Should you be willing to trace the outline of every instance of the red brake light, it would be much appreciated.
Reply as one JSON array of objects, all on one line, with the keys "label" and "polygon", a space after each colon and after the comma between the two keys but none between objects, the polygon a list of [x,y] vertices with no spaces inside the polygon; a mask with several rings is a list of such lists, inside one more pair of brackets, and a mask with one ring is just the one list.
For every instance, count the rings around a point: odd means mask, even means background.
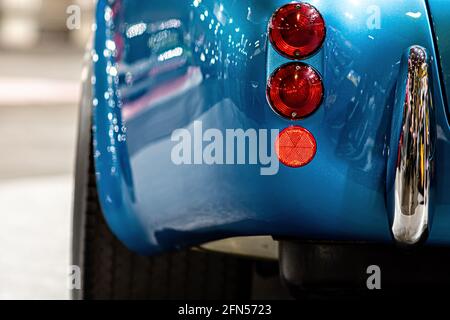
[{"label": "red brake light", "polygon": [[291,3],[282,7],[276,11],[271,20],[269,27],[269,38],[276,50],[281,54],[292,59],[303,59],[312,55],[320,49],[324,41],[326,33],[326,29],[324,19],[316,8],[309,4],[305,3]]},{"label": "red brake light", "polygon": [[280,133],[275,143],[275,149],[280,162],[287,166],[296,168],[304,166],[312,161],[316,153],[317,148],[316,141],[312,134],[307,130],[298,126],[293,126],[285,129]]},{"label": "red brake light", "polygon": [[321,77],[315,69],[308,65],[298,62],[286,64],[282,66],[273,73],[268,82],[267,91],[268,99],[273,109],[279,114],[287,118],[294,120],[306,117],[314,112],[320,105],[322,101],[324,89]]}]

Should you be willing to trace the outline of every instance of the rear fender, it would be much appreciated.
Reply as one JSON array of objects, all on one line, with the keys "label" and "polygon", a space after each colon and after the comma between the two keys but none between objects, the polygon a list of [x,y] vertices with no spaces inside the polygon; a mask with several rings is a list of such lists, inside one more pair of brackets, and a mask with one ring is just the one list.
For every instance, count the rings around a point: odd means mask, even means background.
[{"label": "rear fender", "polygon": [[[267,38],[267,28],[272,13],[287,1],[273,0],[221,1],[217,0],[176,1],[100,0],[98,4],[94,51],[92,57],[94,63],[93,136],[98,189],[105,217],[115,234],[132,249],[148,254],[235,236],[271,235],[278,237],[310,240],[392,242],[386,205],[386,163],[389,152],[390,130],[400,61],[406,49],[414,45],[425,47],[430,57],[430,69],[437,122],[435,199],[433,225],[428,241],[432,244],[450,244],[449,200],[446,194],[450,187],[450,131],[447,124],[428,13],[424,0],[392,1],[311,1],[323,15],[327,28],[327,36],[321,51],[303,62],[310,64],[323,76],[325,97],[321,107],[310,117],[295,123],[309,130],[317,140],[317,153],[310,165],[295,169],[268,160],[273,160],[275,134],[294,123],[280,117],[272,111],[266,99],[266,81],[274,69],[289,61],[275,52]],[[224,136],[227,129],[253,130],[262,144],[255,161],[250,160],[251,154],[242,159],[241,164],[227,165],[226,150],[214,165],[208,165],[202,153],[218,134]],[[179,158],[180,142],[187,142],[190,164],[181,164]],[[243,151],[234,145],[233,152]]]}]

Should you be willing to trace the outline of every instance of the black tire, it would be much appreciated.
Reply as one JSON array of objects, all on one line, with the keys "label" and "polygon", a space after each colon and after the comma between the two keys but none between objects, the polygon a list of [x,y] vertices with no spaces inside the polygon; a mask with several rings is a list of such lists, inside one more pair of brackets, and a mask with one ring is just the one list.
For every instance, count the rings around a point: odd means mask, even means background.
[{"label": "black tire", "polygon": [[216,299],[249,299],[251,294],[252,264],[250,260],[223,254],[189,250],[152,257],[139,256],[125,247],[112,233],[106,223],[100,208],[96,187],[96,182],[91,151],[91,136],[90,125],[91,113],[89,88],[84,87],[84,96],[82,102],[78,142],[73,225],[73,264],[81,267],[81,290],[75,290],[72,295],[76,299]]}]

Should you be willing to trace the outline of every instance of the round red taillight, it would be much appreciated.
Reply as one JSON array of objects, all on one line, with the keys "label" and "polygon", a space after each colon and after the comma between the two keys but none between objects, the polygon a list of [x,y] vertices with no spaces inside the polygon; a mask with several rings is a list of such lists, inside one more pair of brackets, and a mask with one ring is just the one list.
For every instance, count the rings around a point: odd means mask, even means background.
[{"label": "round red taillight", "polygon": [[293,62],[282,66],[275,71],[271,76],[268,82],[267,89],[267,96],[270,104],[277,113],[292,120],[301,119],[313,113],[321,105],[324,90],[322,80],[318,72],[312,67],[303,63],[297,62]]},{"label": "round red taillight", "polygon": [[324,41],[326,33],[326,29],[324,19],[316,8],[309,4],[305,3],[291,3],[282,7],[276,11],[271,19],[269,27],[269,37],[272,44],[279,53],[289,58],[296,59],[303,59],[312,55],[320,49]]},{"label": "round red taillight", "polygon": [[275,143],[275,149],[280,162],[287,166],[296,168],[304,166],[311,162],[316,154],[317,148],[316,141],[313,135],[307,129],[297,126],[293,126],[285,129],[280,133]]}]

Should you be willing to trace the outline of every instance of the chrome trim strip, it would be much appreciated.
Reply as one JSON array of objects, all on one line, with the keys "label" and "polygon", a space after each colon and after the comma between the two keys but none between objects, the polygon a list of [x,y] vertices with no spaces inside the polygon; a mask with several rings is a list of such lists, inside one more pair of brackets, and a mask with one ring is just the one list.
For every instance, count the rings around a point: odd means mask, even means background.
[{"label": "chrome trim strip", "polygon": [[430,129],[433,124],[433,112],[431,94],[429,83],[429,68],[427,50],[419,46],[411,46],[402,62],[401,72],[397,88],[393,122],[391,134],[391,147],[389,155],[388,171],[394,172],[394,176],[387,180],[392,183],[388,187],[388,200],[390,207],[391,230],[394,238],[400,245],[412,245],[424,241],[429,233],[430,223],[430,185],[433,161],[432,156],[433,143]]}]

